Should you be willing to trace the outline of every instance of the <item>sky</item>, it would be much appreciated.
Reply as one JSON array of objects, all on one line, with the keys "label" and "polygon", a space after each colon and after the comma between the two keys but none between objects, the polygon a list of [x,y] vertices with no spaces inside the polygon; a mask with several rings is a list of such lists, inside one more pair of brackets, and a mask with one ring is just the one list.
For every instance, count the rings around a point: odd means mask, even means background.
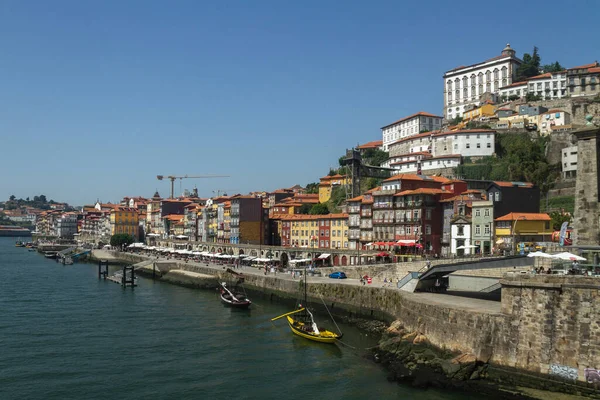
[{"label": "sky", "polygon": [[177,180],[174,190],[197,187],[201,196],[208,197],[218,190],[231,194],[274,189],[318,181],[347,149],[364,142],[381,139],[381,127],[417,111],[442,114],[443,72],[458,66],[476,63],[500,54],[508,42],[520,56],[538,45],[543,64],[558,61],[567,68],[600,60],[600,45],[593,38],[600,12],[600,1],[590,0],[576,3],[551,0],[504,4],[476,1],[285,1],[275,0],[235,1],[52,1],[2,0],[0,8],[0,199],[46,194],[47,198],[79,205],[120,200],[123,196],[169,196],[169,181],[158,181],[155,175],[229,175],[229,178]]}]

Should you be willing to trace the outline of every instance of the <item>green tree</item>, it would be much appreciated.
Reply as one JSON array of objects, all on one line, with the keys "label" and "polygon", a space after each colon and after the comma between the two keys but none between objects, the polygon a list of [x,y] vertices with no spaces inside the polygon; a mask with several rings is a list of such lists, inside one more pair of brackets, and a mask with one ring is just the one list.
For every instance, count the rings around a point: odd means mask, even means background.
[{"label": "green tree", "polygon": [[16,200],[16,196],[15,195],[11,195],[9,198],[10,201],[14,201]]},{"label": "green tree", "polygon": [[307,194],[317,194],[319,190],[319,184],[314,182],[312,183],[307,184],[305,189]]},{"label": "green tree", "polygon": [[508,100],[510,101],[514,101],[519,99],[521,97],[517,95],[510,95],[509,97],[508,95]]},{"label": "green tree", "polygon": [[111,236],[110,241],[110,245],[116,247],[122,247],[127,246],[132,243],[133,243],[134,239],[134,237],[128,234],[115,234]]},{"label": "green tree", "polygon": [[542,96],[541,95],[537,95],[532,92],[530,92],[526,94],[526,101],[530,102],[533,101],[538,101],[542,100]]},{"label": "green tree", "polygon": [[553,72],[560,72],[565,70],[565,69],[557,60],[556,62],[549,64],[543,65],[542,67],[542,71],[543,69],[544,73]]},{"label": "green tree", "polygon": [[463,118],[460,116],[456,116],[456,117],[449,121],[449,125],[451,126],[456,125],[463,121]]},{"label": "green tree", "polygon": [[559,230],[564,222],[571,222],[571,215],[560,212],[555,211],[549,214],[552,220],[551,219],[551,223],[552,225],[554,230]]},{"label": "green tree", "polygon": [[47,203],[47,200],[45,195],[40,195],[39,197],[39,201],[42,203]]},{"label": "green tree", "polygon": [[366,164],[378,166],[382,164],[383,162],[387,161],[389,157],[389,153],[378,149],[370,149],[365,152],[363,157]]},{"label": "green tree", "polygon": [[319,204],[314,204],[311,208],[309,212],[309,214],[316,215],[323,215],[328,214],[330,213],[327,204],[323,203],[317,203]]},{"label": "green tree", "polygon": [[301,214],[309,214],[310,211],[312,207],[312,204],[304,204],[298,209],[298,213]]},{"label": "green tree", "polygon": [[517,77],[517,81],[521,81],[531,77],[536,76],[540,74],[540,66],[541,60],[538,52],[538,48],[534,46],[532,54],[524,53],[522,60],[522,64],[518,68],[516,73]]}]

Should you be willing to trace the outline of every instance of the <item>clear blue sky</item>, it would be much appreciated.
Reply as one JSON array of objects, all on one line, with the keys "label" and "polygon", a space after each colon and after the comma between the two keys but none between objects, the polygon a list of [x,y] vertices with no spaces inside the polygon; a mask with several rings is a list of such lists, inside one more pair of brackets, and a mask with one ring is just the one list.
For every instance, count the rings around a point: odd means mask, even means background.
[{"label": "clear blue sky", "polygon": [[6,0],[0,3],[0,150],[0,199],[44,194],[49,198],[78,205],[95,201],[117,201],[125,195],[151,196],[157,188],[162,196],[168,195],[168,181],[156,181],[156,174],[228,174],[230,179],[188,180],[184,187],[198,186],[201,195],[208,196],[216,189],[242,192],[273,189],[312,182],[327,173],[347,147],[381,138],[379,127],[419,110],[441,114],[444,71],[497,56],[508,41],[520,56],[537,44],[543,63],[557,61],[568,67],[600,60],[599,46],[595,38],[600,2],[531,1],[501,4],[476,1],[449,2],[443,1],[247,1],[36,1]]}]

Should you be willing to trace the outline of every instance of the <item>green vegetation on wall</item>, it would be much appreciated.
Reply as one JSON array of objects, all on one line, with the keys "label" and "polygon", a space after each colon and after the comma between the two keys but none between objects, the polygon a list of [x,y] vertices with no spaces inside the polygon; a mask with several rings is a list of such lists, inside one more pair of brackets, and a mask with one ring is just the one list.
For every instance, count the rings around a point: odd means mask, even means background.
[{"label": "green vegetation on wall", "polygon": [[455,171],[457,176],[466,179],[517,181],[531,182],[539,186],[542,193],[547,192],[553,185],[559,175],[559,165],[549,165],[544,152],[549,138],[531,139],[529,135],[525,134],[504,134],[496,135],[496,142],[495,157],[486,157],[476,162],[463,164],[457,167]]}]

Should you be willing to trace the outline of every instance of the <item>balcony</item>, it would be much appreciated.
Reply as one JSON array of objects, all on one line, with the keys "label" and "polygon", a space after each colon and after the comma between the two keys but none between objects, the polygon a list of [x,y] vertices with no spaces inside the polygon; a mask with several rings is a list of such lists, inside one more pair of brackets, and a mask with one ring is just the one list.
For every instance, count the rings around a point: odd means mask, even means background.
[{"label": "balcony", "polygon": [[382,190],[374,192],[373,193],[374,196],[393,195],[396,193],[396,189],[388,189],[386,190]]},{"label": "balcony", "polygon": [[361,217],[370,217],[372,216],[372,212],[370,211],[362,211],[361,213]]},{"label": "balcony", "polygon": [[378,209],[389,209],[393,208],[393,203],[391,202],[376,202],[373,204],[373,208]]},{"label": "balcony", "polygon": [[348,224],[349,227],[358,227],[360,226],[360,222],[358,221],[349,221]]}]

